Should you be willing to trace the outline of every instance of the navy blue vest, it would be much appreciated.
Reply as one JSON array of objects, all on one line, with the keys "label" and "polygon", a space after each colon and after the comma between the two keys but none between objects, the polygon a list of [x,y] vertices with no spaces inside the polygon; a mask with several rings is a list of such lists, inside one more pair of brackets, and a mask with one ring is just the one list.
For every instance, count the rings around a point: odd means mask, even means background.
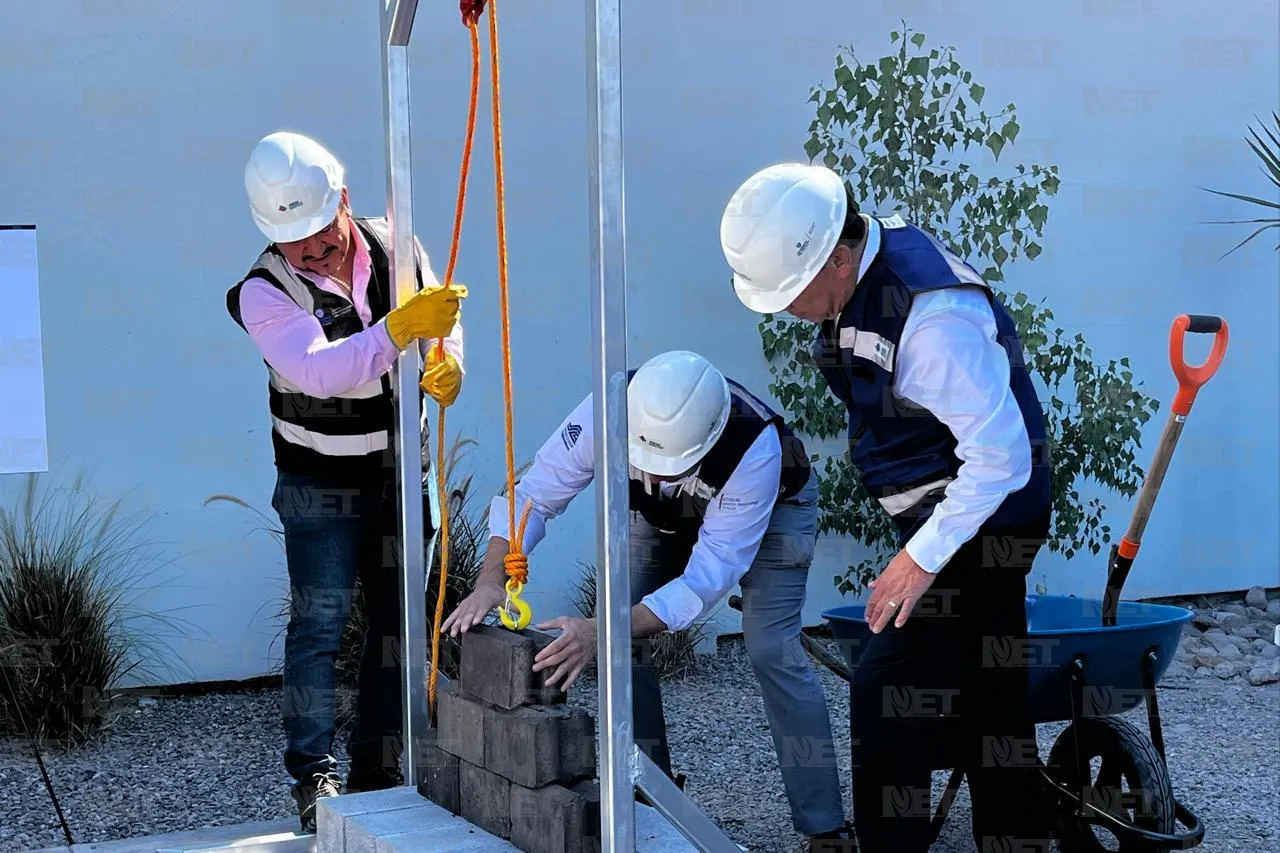
[{"label": "navy blue vest", "polygon": [[1035,524],[1048,517],[1051,505],[1050,465],[1045,416],[1024,362],[1022,344],[1012,319],[976,271],[925,231],[896,219],[880,220],[881,246],[837,321],[822,323],[812,353],[833,394],[847,406],[849,455],[867,492],[887,506],[905,540],[942,498],[941,487],[931,490],[918,502],[909,497],[891,510],[895,496],[957,474],[961,463],[955,453],[956,441],[949,429],[926,410],[897,396],[892,386],[898,346],[913,299],[923,292],[958,286],[979,286],[988,294],[1001,343],[1009,358],[1011,390],[1023,414],[1032,450],[1032,473],[1026,486],[1008,496],[983,527],[990,531]]},{"label": "navy blue vest", "polygon": [[[766,428],[776,428],[779,432],[782,455],[782,466],[777,501],[785,500],[795,495],[807,484],[810,476],[810,462],[803,443],[789,428],[782,417],[736,382],[727,380],[730,387],[731,410],[728,422],[721,436],[701,461],[697,473],[688,488],[679,490],[673,497],[662,496],[656,485],[653,493],[647,492],[642,482],[633,478],[629,484],[629,508],[658,530],[687,537],[696,537],[708,505],[722,489],[748,450]],[[628,372],[628,381],[636,374],[634,369]]]}]

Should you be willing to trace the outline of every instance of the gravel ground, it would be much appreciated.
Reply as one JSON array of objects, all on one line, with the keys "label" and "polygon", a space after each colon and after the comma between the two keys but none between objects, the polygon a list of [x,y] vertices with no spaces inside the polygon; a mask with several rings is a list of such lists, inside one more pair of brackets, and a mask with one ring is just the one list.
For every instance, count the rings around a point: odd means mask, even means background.
[{"label": "gravel ground", "polygon": [[[114,718],[106,742],[73,755],[48,754],[45,760],[77,843],[292,816],[293,812],[279,758],[282,742],[277,691],[140,701]],[[1162,684],[1159,698],[1175,792],[1204,822],[1208,830],[1201,850],[1211,853],[1255,851],[1280,847],[1280,712],[1280,682],[1254,686],[1245,678],[1220,679],[1203,670],[1182,669]],[[792,830],[759,695],[740,639],[725,639],[713,661],[696,675],[666,685],[665,696],[674,764],[689,775],[687,792],[737,841],[756,851],[797,851],[800,840]],[[32,755],[21,743],[0,741],[0,851],[20,851],[63,843],[61,832]],[[846,683],[821,669],[830,705],[845,786],[849,778]],[[967,791],[962,788],[935,851],[971,851]],[[575,705],[595,702],[594,683],[588,679],[574,689]],[[1062,725],[1040,726],[1040,743],[1045,755]],[[944,787],[945,773],[935,773],[935,800]],[[1145,729],[1145,716],[1135,711],[1126,718]]]}]

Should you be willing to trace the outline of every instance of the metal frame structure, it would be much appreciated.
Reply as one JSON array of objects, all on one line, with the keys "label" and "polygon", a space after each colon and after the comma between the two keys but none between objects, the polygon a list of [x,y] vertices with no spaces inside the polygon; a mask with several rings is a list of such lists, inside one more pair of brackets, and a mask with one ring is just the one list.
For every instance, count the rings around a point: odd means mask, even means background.
[{"label": "metal frame structure", "polygon": [[[431,497],[432,526],[438,536],[439,515],[435,500],[435,479],[442,475],[434,469],[424,478],[418,379],[421,355],[418,345],[407,347],[398,358],[393,389],[397,419],[396,444],[400,522],[399,552],[401,567],[401,680],[405,784],[416,787],[423,779],[421,760],[424,754],[418,743],[429,727],[425,675],[427,671],[426,555],[422,498],[425,484]],[[417,0],[382,0],[381,22],[382,78],[384,98],[384,131],[386,146],[387,216],[392,236],[389,258],[395,284],[395,305],[404,304],[415,292],[416,276],[411,174],[408,44],[418,4]]]},{"label": "metal frame structure", "polygon": [[[634,743],[632,708],[628,493],[626,299],[620,0],[586,0],[590,105],[589,118],[594,416],[599,590],[599,715],[602,846],[603,853],[632,853],[635,849],[635,793],[637,789],[703,853],[737,853],[741,850]],[[443,473],[435,470],[423,480],[417,377],[421,357],[417,347],[410,347],[398,359],[395,384],[402,579],[402,678],[404,705],[405,784],[416,787],[422,779],[420,740],[428,726],[425,675],[428,667],[425,594],[427,578],[423,542],[422,487],[427,484],[434,529],[440,526],[433,481]],[[397,306],[413,295],[415,282],[407,51],[418,0],[382,0],[382,48],[388,208]]]}]

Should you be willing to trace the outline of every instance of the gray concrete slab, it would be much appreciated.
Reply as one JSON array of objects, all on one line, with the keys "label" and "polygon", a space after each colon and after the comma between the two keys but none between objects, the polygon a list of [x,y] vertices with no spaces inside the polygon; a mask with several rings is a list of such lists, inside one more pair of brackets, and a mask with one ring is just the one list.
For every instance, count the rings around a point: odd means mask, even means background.
[{"label": "gray concrete slab", "polygon": [[[315,853],[434,853],[443,849],[460,853],[518,853],[519,849],[506,840],[480,829],[424,798],[407,787],[324,799],[317,804],[318,824],[341,823],[345,826],[343,846],[318,846]],[[636,853],[694,853],[697,848],[652,807],[636,804]]]},{"label": "gray concrete slab", "polygon": [[292,831],[285,833],[279,833],[239,838],[213,846],[202,845],[194,847],[188,846],[162,846],[155,853],[315,853],[317,842],[316,835]]},{"label": "gray concrete slab", "polygon": [[[30,850],[25,853],[157,853],[162,850],[194,851],[219,848],[238,843],[242,846],[232,848],[238,853],[259,853],[248,846],[263,838],[271,842],[288,841],[291,836],[295,838],[292,845],[297,848],[299,841],[313,853],[312,836],[302,836],[295,832],[298,825],[296,817],[277,820],[256,822],[100,842],[89,842]],[[279,853],[295,853],[282,846]]]},{"label": "gray concrete slab", "polygon": [[344,819],[344,844],[343,853],[376,853],[380,839],[390,838],[411,832],[437,828],[445,823],[441,807],[422,798],[419,804],[413,806],[351,816]]}]

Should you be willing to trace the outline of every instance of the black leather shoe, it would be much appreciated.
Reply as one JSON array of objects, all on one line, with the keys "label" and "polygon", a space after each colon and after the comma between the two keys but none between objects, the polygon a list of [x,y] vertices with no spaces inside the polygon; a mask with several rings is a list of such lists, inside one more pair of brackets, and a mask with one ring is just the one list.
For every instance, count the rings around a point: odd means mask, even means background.
[{"label": "black leather shoe", "polygon": [[348,773],[345,789],[346,794],[388,789],[400,786],[404,784],[403,776],[398,769],[380,767],[371,769],[354,768]]},{"label": "black leather shoe", "polygon": [[857,844],[852,826],[847,822],[841,827],[832,831],[811,836],[808,840],[808,853],[857,853]]}]

